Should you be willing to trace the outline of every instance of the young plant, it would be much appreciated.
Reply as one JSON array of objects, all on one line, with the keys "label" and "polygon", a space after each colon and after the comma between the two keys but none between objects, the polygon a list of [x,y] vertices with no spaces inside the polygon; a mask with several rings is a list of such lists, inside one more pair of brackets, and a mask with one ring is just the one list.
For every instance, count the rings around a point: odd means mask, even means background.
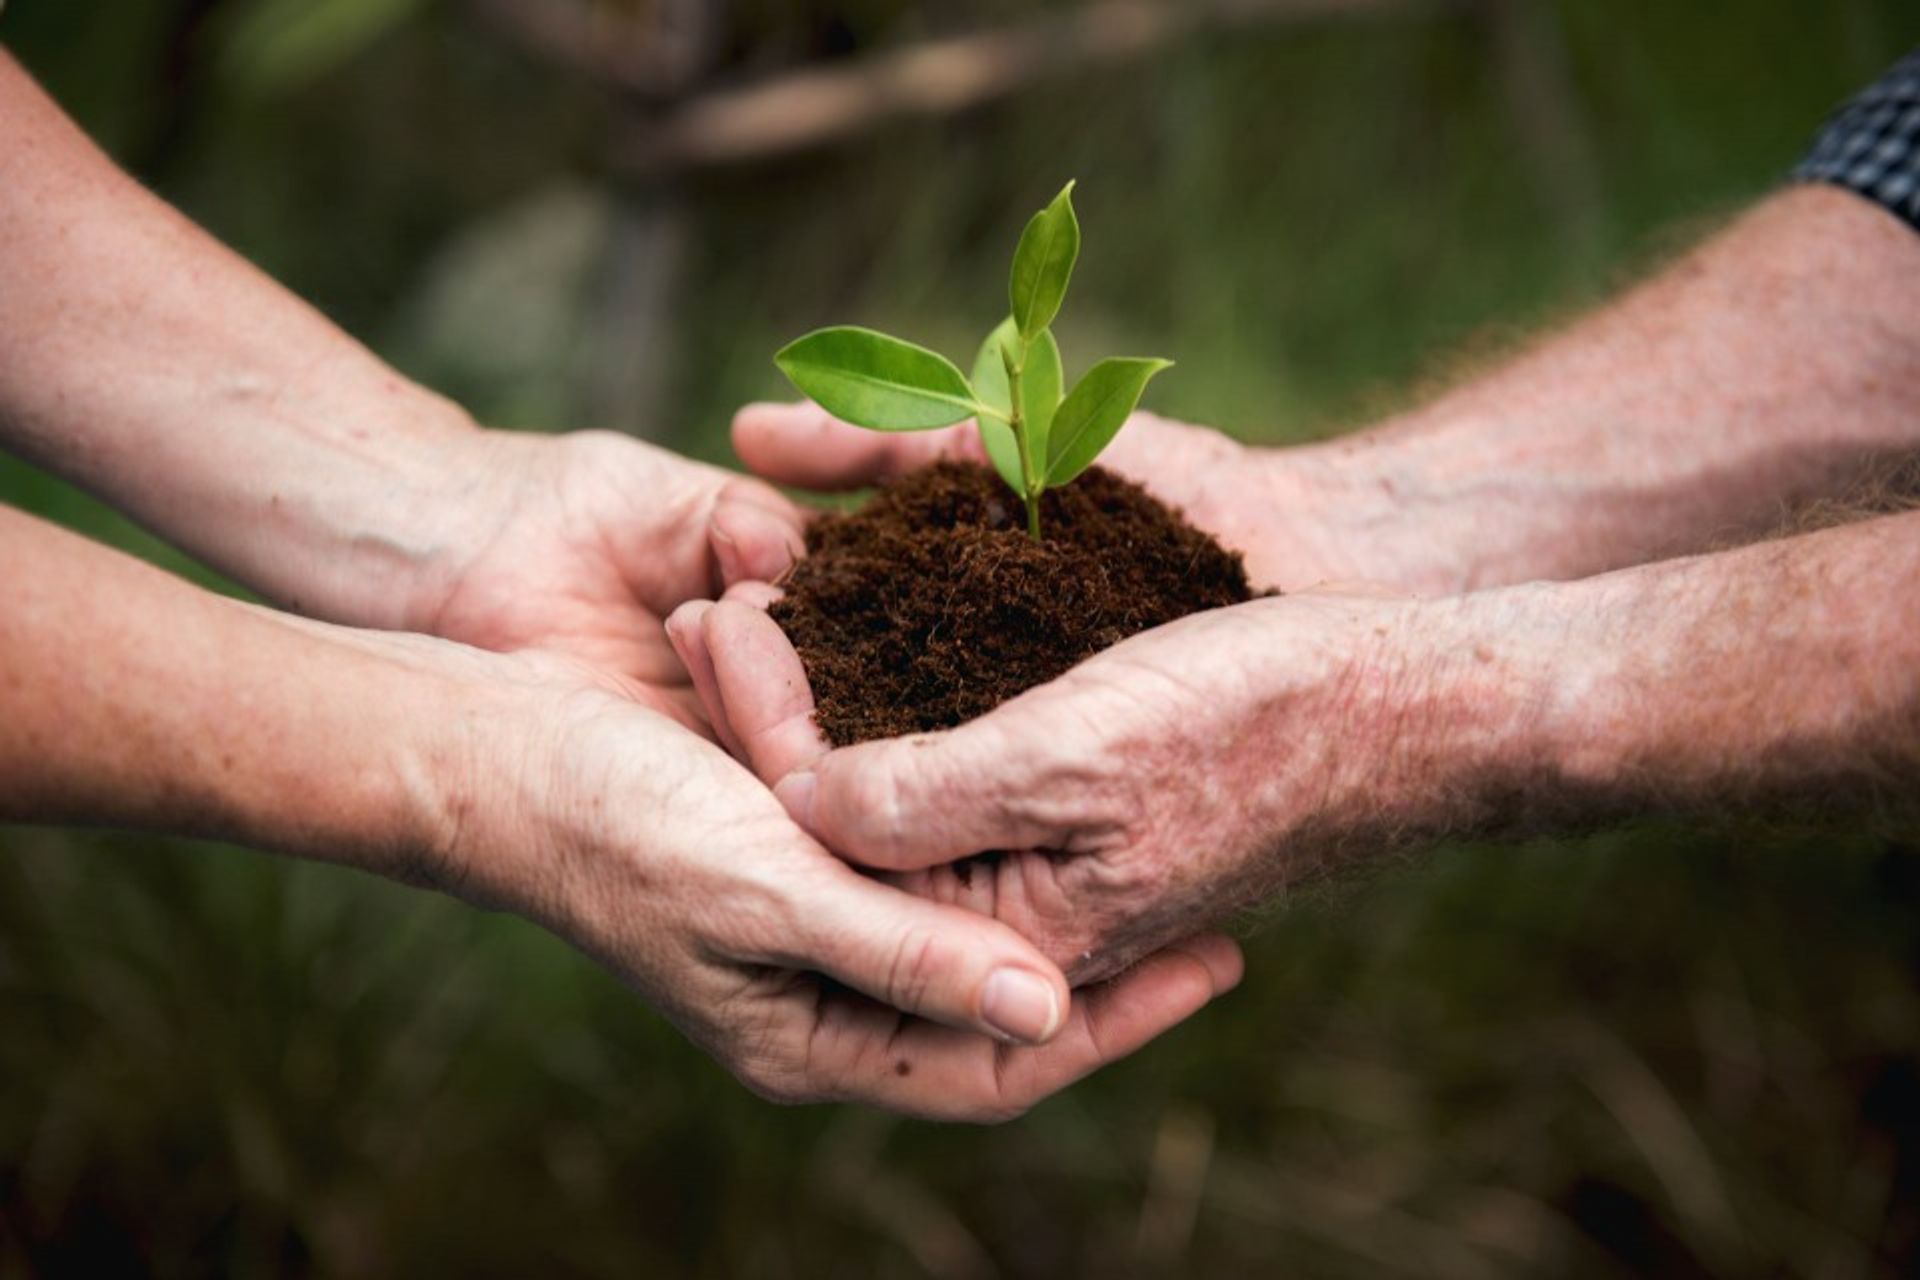
[{"label": "young plant", "polygon": [[1080,229],[1071,203],[1072,182],[1029,221],[1014,254],[1009,289],[1011,312],[982,342],[969,378],[941,354],[872,330],[847,326],[818,330],[788,344],[774,362],[801,392],[840,419],[881,432],[941,428],[971,417],[977,420],[983,446],[996,471],[1024,502],[1029,536],[1040,538],[1039,502],[1044,490],[1068,484],[1092,463],[1134,410],[1149,380],[1172,363],[1159,359],[1109,358],[1099,361],[1066,393],[1060,351],[1050,327],[1061,307],[1079,251]]}]

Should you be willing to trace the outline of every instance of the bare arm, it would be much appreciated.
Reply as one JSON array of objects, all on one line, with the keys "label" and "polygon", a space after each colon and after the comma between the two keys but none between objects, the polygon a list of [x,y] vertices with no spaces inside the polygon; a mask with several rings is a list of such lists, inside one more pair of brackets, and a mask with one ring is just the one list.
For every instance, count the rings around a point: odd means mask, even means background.
[{"label": "bare arm", "polygon": [[85,487],[200,557],[274,598],[322,616],[393,627],[407,622],[410,585],[434,569],[448,575],[460,531],[445,516],[460,509],[464,489],[488,483],[476,428],[458,408],[399,376],[345,334],[118,171],[4,53],[0,54],[0,324],[0,442]]},{"label": "bare arm", "polygon": [[[1793,503],[1849,493],[1890,463],[1920,450],[1920,236],[1880,208],[1846,191],[1807,187],[1778,194],[1661,275],[1505,365],[1389,424],[1321,445],[1256,450],[1209,431],[1137,414],[1101,461],[1134,478],[1246,555],[1256,582],[1288,590],[1361,579],[1427,595],[1541,579],[1561,580],[1714,547],[1778,526]],[[878,435],[837,424],[811,405],[757,405],[735,419],[735,446],[754,471],[783,482],[833,488],[862,484],[943,456],[978,457],[972,425],[915,435]]]},{"label": "bare arm", "polygon": [[[0,509],[0,556],[8,566],[9,605],[0,614],[0,820],[83,821],[223,838],[353,865],[516,911],[557,932],[616,972],[751,1085],[783,1099],[856,1098],[933,1116],[1003,1118],[1173,1024],[1238,979],[1238,953],[1226,939],[1192,939],[1106,990],[1070,997],[1058,970],[1007,928],[975,914],[914,899],[854,873],[799,831],[760,784],[714,747],[566,660],[494,655],[427,638],[349,631],[218,598],[20,514]],[[864,996],[821,986],[822,973]]]},{"label": "bare arm", "polygon": [[1354,558],[1349,572],[1429,593],[1537,579],[1565,579],[1709,547],[1774,528],[1793,504],[1848,493],[1920,447],[1920,236],[1885,211],[1849,192],[1806,186],[1775,196],[1663,274],[1509,364],[1382,428],[1319,447],[1269,455],[1292,487],[1314,485],[1313,509]]},{"label": "bare arm", "polygon": [[[798,820],[827,846],[935,898],[990,911],[1044,944],[1079,979],[1110,972],[1172,933],[1264,898],[1310,870],[1455,833],[1561,829],[1638,813],[1777,811],[1862,804],[1920,794],[1920,512],[1564,584],[1537,583],[1427,601],[1306,593],[1196,615],[1131,639],[954,731],[826,751],[811,723],[804,670],[775,623],[745,603],[685,606],[671,628],[709,703]],[[1024,850],[964,873],[947,864],[987,850]]]},{"label": "bare arm", "polygon": [[679,676],[659,627],[665,611],[736,576],[777,574],[798,536],[798,514],[771,490],[628,439],[595,432],[555,437],[478,429],[461,409],[399,375],[325,319],[119,172],[2,51],[0,55],[0,417],[0,443],[79,484],[280,605],[314,616],[360,626],[425,631],[493,649],[553,648],[660,686]]},{"label": "bare arm", "polygon": [[0,508],[0,542],[8,567],[9,600],[0,626],[0,820],[86,823],[216,837],[396,874],[449,846],[458,805],[444,792],[459,775],[470,718],[512,702],[507,692],[475,697],[478,666],[454,646],[321,627],[197,591],[151,568],[11,510]]}]

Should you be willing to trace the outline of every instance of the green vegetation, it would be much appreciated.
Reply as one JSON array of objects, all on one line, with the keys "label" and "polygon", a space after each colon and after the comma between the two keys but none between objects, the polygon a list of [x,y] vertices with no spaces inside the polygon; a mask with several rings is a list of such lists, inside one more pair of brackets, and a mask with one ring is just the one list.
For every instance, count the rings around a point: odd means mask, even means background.
[{"label": "green vegetation", "polygon": [[940,354],[873,330],[846,326],[816,330],[779,351],[775,363],[802,392],[842,420],[877,431],[911,431],[947,426],[968,418],[977,418],[984,448],[996,471],[1025,503],[1029,536],[1040,539],[1039,497],[1048,488],[1066,485],[1087,468],[1124,425],[1150,380],[1172,362],[1151,358],[1107,358],[1097,362],[1063,398],[1063,362],[1051,326],[1061,308],[1080,249],[1081,233],[1071,200],[1072,182],[1028,222],[1016,249],[1008,283],[1011,314],[982,342],[970,381]]}]

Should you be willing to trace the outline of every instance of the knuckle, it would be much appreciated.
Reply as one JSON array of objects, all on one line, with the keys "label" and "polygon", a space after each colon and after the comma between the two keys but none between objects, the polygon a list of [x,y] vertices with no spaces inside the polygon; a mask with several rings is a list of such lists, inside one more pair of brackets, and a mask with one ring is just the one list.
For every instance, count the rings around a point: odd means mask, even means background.
[{"label": "knuckle", "polygon": [[853,761],[853,767],[836,779],[841,800],[840,825],[852,848],[851,852],[884,858],[898,851],[902,829],[901,794],[897,767],[886,755]]},{"label": "knuckle", "polygon": [[900,934],[893,947],[884,989],[888,1002],[902,1011],[914,1012],[924,1008],[930,991],[945,966],[942,959],[943,949],[939,939],[930,931],[921,927],[909,927]]},{"label": "knuckle", "polygon": [[1026,784],[994,799],[1006,821],[1043,839],[1068,844],[1071,852],[1093,852],[1129,843],[1145,823],[1144,803],[1135,783],[1112,752],[1077,753],[1050,745],[1037,755]]}]

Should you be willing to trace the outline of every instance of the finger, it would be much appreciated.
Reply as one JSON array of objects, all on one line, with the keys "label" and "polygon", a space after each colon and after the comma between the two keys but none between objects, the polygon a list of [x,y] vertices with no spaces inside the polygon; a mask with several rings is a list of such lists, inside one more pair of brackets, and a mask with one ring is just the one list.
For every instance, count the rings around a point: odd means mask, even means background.
[{"label": "finger", "polygon": [[979,1122],[1009,1119],[1075,1081],[1134,1052],[1238,984],[1245,968],[1238,946],[1225,937],[1209,935],[1169,946],[1109,982],[1079,990],[1061,1033],[1042,1047],[1008,1047],[927,1023],[900,1026],[889,1010],[850,998],[823,1009],[809,1057],[822,1081],[837,1081],[838,1094],[928,1118]]},{"label": "finger", "polygon": [[824,862],[822,878],[799,902],[801,949],[795,954],[788,939],[778,939],[757,960],[820,972],[899,1011],[1011,1043],[1040,1044],[1057,1035],[1066,1021],[1071,1000],[1064,974],[1023,937],[1004,924],[965,909],[921,900],[861,875],[841,864]]},{"label": "finger", "polygon": [[754,477],[732,472],[721,472],[727,478],[721,493],[727,501],[756,506],[774,514],[789,518],[797,527],[803,527],[808,514],[772,485]]},{"label": "finger", "polygon": [[730,586],[722,596],[722,601],[744,604],[755,609],[764,611],[785,594],[781,588],[768,581],[746,580]]},{"label": "finger", "polygon": [[751,580],[772,581],[785,573],[802,553],[804,538],[800,512],[774,495],[781,505],[770,505],[765,487],[751,482],[732,482],[720,492],[709,521],[709,536],[723,587]]},{"label": "finger", "polygon": [[[836,750],[775,784],[774,791],[798,824],[842,857],[873,868],[900,871],[930,867],[986,851],[1069,848],[1080,825],[1077,808],[1089,793],[1086,761],[1046,752],[1046,727],[1009,719],[1006,708],[953,730],[910,738],[870,742]],[[717,677],[724,682],[728,664],[716,657]]]},{"label": "finger", "polygon": [[828,749],[813,719],[815,702],[802,662],[783,631],[764,611],[739,600],[727,600],[702,615],[700,634],[725,718],[741,744],[750,767],[768,785],[819,760]]},{"label": "finger", "polygon": [[840,421],[810,402],[791,404],[751,404],[735,415],[732,432],[735,451],[750,471],[778,483],[819,490],[858,488],[946,459],[984,460],[975,425],[969,422],[942,429],[919,432],[878,432],[861,429]]},{"label": "finger", "polygon": [[1372,580],[1360,579],[1331,579],[1318,582],[1307,588],[1290,593],[1295,596],[1311,595],[1318,596],[1340,596],[1384,600],[1411,600],[1416,598],[1402,588]]},{"label": "finger", "polygon": [[689,601],[678,608],[666,619],[665,630],[671,645],[688,673],[708,724],[724,749],[735,758],[743,761],[747,759],[744,747],[726,722],[724,703],[721,699],[713,665],[701,635],[701,620],[716,606],[711,601]]}]

